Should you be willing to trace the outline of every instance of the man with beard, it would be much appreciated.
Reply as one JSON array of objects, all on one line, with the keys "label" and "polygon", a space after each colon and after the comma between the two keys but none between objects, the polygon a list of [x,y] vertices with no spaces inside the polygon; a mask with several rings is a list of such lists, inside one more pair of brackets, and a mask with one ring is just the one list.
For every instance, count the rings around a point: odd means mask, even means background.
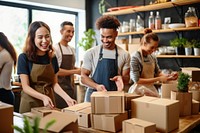
[{"label": "man with beard", "polygon": [[[59,43],[54,46],[56,52],[56,56],[58,60],[58,63],[60,68],[58,74],[58,82],[61,87],[70,97],[75,98],[74,87],[74,74],[80,74],[80,68],[76,68],[75,65],[75,49],[68,44],[71,40],[74,35],[74,28],[72,23],[68,21],[65,21],[60,25],[61,29],[60,31],[61,35],[61,39]],[[55,96],[56,104],[58,108],[63,108],[67,106],[67,104],[62,100],[60,96],[56,95]]]},{"label": "man with beard", "polygon": [[130,75],[129,77],[130,67],[130,54],[115,44],[115,40],[118,34],[117,28],[118,29],[120,25],[119,19],[115,18],[117,17],[104,15],[97,19],[96,24],[97,29],[100,30],[101,39],[102,45],[99,45],[92,48],[88,50],[84,56],[83,63],[81,71],[81,82],[88,87],[86,92],[85,99],[86,102],[89,102],[91,94],[95,91],[122,91],[125,83],[126,85],[129,81]]}]

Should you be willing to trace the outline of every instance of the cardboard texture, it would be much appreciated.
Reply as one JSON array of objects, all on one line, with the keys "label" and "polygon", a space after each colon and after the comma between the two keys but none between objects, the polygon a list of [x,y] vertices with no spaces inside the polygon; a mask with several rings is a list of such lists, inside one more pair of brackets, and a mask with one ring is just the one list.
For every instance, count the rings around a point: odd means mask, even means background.
[{"label": "cardboard texture", "polygon": [[[31,112],[37,116],[39,117],[43,117],[51,113],[52,111],[52,109],[47,107],[34,107],[36,108],[31,108]],[[33,116],[34,118],[34,115]]]},{"label": "cardboard texture", "polygon": [[54,119],[57,121],[54,124],[48,128],[48,132],[57,133],[63,132],[67,132],[78,133],[78,129],[77,116],[70,113],[68,114],[69,113],[57,112],[52,112],[52,113],[45,116],[46,117],[41,118],[39,127],[40,129],[44,129],[46,124],[50,121]]},{"label": "cardboard texture", "polygon": [[196,67],[185,67],[181,68],[183,70],[181,71],[188,74],[192,77],[192,81],[200,81],[200,75],[199,77],[200,73],[200,68]]},{"label": "cardboard texture", "polygon": [[175,91],[171,91],[171,99],[174,100],[178,100],[179,102],[179,106],[180,116],[186,116],[191,115],[192,103],[192,93],[188,92],[181,92]]},{"label": "cardboard texture", "polygon": [[0,133],[13,133],[14,131],[13,127],[12,129],[13,121],[13,111],[14,109],[12,105],[4,103],[0,101]]},{"label": "cardboard texture", "polygon": [[200,102],[200,90],[193,90],[189,92],[193,93],[192,94],[192,99],[193,99]]},{"label": "cardboard texture", "polygon": [[123,127],[122,131],[124,131],[121,133],[155,133],[156,131],[156,124],[151,122],[145,121],[140,119],[134,118],[131,119],[123,121]]},{"label": "cardboard texture", "polygon": [[161,132],[169,132],[178,128],[179,126],[179,102],[176,100],[165,99],[153,97],[145,96],[142,97],[134,99],[133,98],[131,102],[132,114],[132,118],[136,118],[144,120],[155,123],[156,125],[157,130]]},{"label": "cardboard texture", "polygon": [[92,128],[111,132],[116,132],[121,130],[122,128],[122,122],[127,119],[128,119],[128,114],[126,111],[125,113],[117,114],[105,114],[101,115],[97,114],[92,114],[92,118],[91,116],[92,122]]},{"label": "cardboard texture", "polygon": [[78,119],[78,125],[84,127],[89,128],[87,127],[91,127],[91,119],[90,121],[91,115],[90,117],[91,113],[91,103],[89,102],[85,102],[83,103],[77,104],[73,106],[72,106],[62,109],[63,112],[71,113],[77,115]]},{"label": "cardboard texture", "polygon": [[125,103],[125,109],[126,111],[131,110],[131,100],[135,98],[141,97],[142,96],[137,94],[131,93],[125,93],[124,95],[125,101],[124,99]]},{"label": "cardboard texture", "polygon": [[199,103],[200,105],[199,101],[193,100],[192,101],[192,115],[199,114],[199,108],[200,110],[199,106],[200,107]]},{"label": "cardboard texture", "polygon": [[124,92],[114,91],[109,91],[105,92],[93,92],[91,96],[91,101],[92,113],[97,114],[106,114],[123,113],[125,112],[124,105]]},{"label": "cardboard texture", "polygon": [[172,90],[175,91],[177,90],[177,81],[171,81],[167,83],[162,83],[161,90],[161,97],[164,98],[170,99],[171,97],[171,92]]}]

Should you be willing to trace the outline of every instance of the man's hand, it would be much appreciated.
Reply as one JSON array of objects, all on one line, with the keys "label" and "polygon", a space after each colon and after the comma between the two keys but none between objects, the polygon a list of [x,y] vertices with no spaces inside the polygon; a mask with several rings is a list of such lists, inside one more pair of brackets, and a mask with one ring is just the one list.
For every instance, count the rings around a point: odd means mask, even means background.
[{"label": "man's hand", "polygon": [[116,77],[110,78],[111,81],[115,81],[117,88],[118,91],[122,91],[124,87],[123,80],[122,81],[122,76],[114,76]]},{"label": "man's hand", "polygon": [[107,91],[104,85],[98,85],[96,88],[97,91]]}]

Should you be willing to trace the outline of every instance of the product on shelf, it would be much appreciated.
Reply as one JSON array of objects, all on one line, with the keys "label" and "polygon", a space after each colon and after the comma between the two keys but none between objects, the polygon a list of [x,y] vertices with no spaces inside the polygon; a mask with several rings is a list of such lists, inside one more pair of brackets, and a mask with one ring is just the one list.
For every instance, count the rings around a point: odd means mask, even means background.
[{"label": "product on shelf", "polygon": [[157,30],[162,28],[161,18],[159,12],[157,10],[155,20],[155,29]]},{"label": "product on shelf", "polygon": [[195,9],[194,7],[189,7],[188,11],[185,13],[185,21],[186,27],[197,27],[198,25],[198,18],[196,14]]},{"label": "product on shelf", "polygon": [[148,20],[149,28],[153,30],[154,28],[155,30],[155,19],[152,11],[151,10],[150,15]]}]

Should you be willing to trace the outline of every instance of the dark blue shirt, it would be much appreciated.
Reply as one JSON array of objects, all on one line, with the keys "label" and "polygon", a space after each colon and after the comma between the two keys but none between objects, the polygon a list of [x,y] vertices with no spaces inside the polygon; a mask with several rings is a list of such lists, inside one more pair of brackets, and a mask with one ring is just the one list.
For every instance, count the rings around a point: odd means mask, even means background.
[{"label": "dark blue shirt", "polygon": [[[32,61],[28,60],[28,59],[25,53],[21,53],[18,58],[17,70],[17,74],[25,74],[30,75],[30,73],[32,69],[33,62]],[[34,62],[36,64],[44,64],[42,65],[49,64],[50,62],[50,60],[48,54],[43,55],[45,56],[38,56],[37,58],[37,62]],[[56,57],[55,55],[52,59],[51,63],[53,67],[54,71],[54,73],[57,73],[59,70],[58,62]]]}]

